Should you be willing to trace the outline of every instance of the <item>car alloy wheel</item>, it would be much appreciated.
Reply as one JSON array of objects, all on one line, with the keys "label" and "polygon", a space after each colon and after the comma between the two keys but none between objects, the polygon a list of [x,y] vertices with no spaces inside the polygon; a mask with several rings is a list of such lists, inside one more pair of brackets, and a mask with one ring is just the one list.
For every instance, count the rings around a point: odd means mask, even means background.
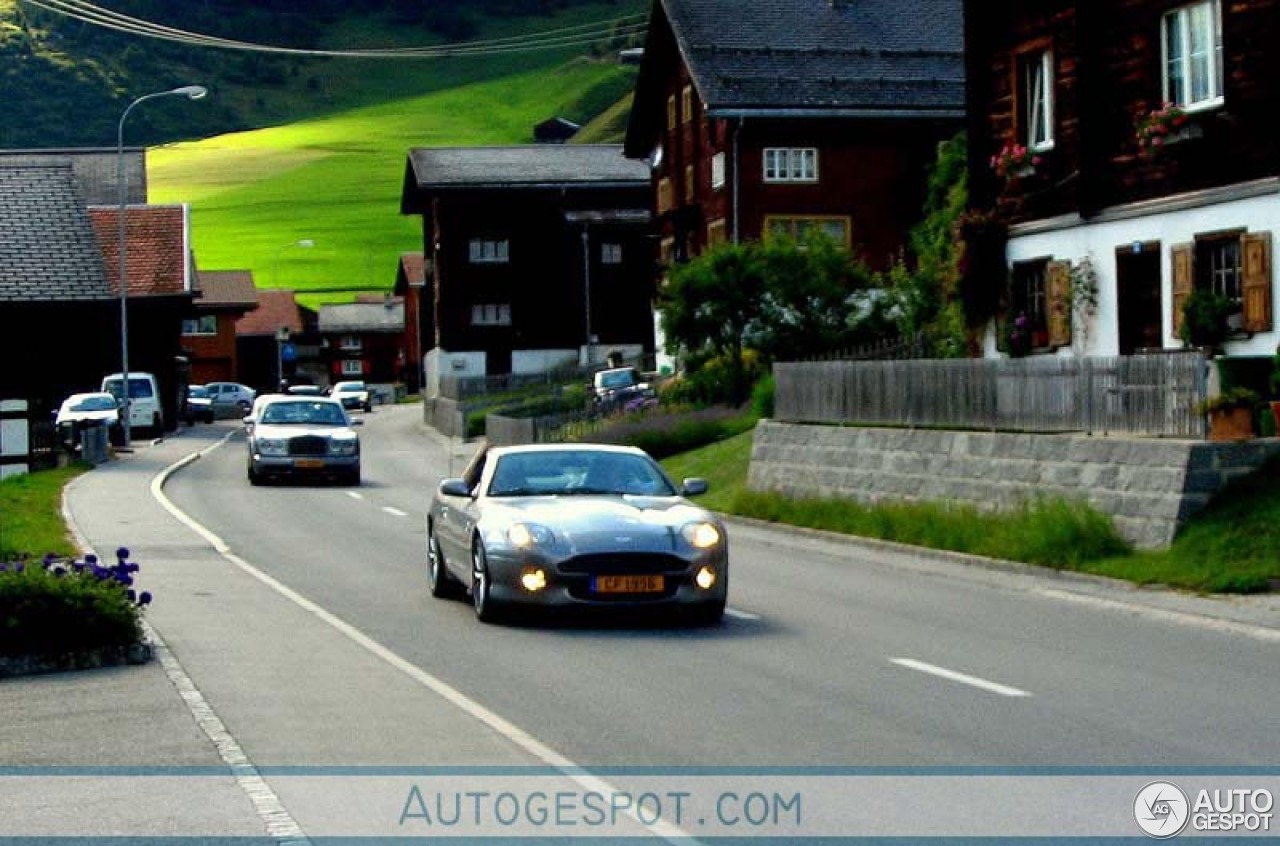
[{"label": "car alloy wheel", "polygon": [[494,622],[497,618],[494,606],[490,596],[491,587],[483,545],[480,541],[476,541],[473,548],[472,582],[471,591],[475,616],[482,622]]},{"label": "car alloy wheel", "polygon": [[434,527],[429,527],[428,532],[427,554],[428,558],[428,576],[432,597],[443,598],[450,594],[450,577],[445,569],[443,555],[434,532]]}]

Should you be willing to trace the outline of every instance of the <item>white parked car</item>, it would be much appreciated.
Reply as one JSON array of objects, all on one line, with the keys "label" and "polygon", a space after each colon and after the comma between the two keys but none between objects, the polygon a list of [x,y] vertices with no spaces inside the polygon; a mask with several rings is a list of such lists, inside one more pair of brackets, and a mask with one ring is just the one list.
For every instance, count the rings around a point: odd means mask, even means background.
[{"label": "white parked car", "polygon": [[[130,371],[128,397],[130,431],[145,429],[154,437],[161,436],[164,430],[164,418],[160,391],[156,377],[151,373]],[[112,394],[117,400],[123,400],[125,396],[122,386],[122,374],[113,372],[102,380],[101,391]]]},{"label": "white parked car", "polygon": [[119,402],[111,393],[103,392],[75,393],[64,400],[55,414],[54,423],[60,438],[67,443],[77,443],[80,439],[80,432],[86,425],[104,424],[108,426],[108,435],[111,443],[117,443],[121,434],[122,425]]},{"label": "white parked car", "polygon": [[369,413],[372,409],[371,393],[364,381],[341,381],[334,384],[328,393],[331,397],[340,401],[345,409],[349,410],[360,409]]}]

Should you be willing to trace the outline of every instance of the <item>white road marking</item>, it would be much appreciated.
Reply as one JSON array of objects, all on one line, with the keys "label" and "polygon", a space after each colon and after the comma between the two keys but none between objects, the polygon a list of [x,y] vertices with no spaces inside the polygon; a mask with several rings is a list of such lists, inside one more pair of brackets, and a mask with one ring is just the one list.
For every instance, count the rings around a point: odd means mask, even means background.
[{"label": "white road marking", "polygon": [[1009,697],[1028,697],[1033,695],[1029,692],[944,668],[912,659],[904,658],[889,658],[891,662],[900,666]]},{"label": "white road marking", "polygon": [[760,616],[733,608],[725,608],[725,615],[734,618],[749,621],[761,620]]},{"label": "white road marking", "polygon": [[[162,491],[170,475],[226,442],[225,438],[202,451],[188,455],[154,477],[150,486],[153,497],[179,521],[205,540],[227,561],[336,630],[352,641],[479,721],[528,754],[560,772],[586,790],[608,796],[624,792],[602,778],[584,772],[584,768],[439,678],[425,671],[350,624],[290,588],[235,554],[225,541],[179,509]],[[633,808],[623,813],[666,842],[683,846],[696,846],[699,842],[681,828],[664,820],[646,823]],[[281,804],[280,817],[285,832],[294,824]],[[253,766],[246,756],[246,766]],[[235,742],[228,732],[227,740]]]},{"label": "white road marking", "polygon": [[363,494],[353,491],[345,491],[346,495],[354,499],[359,500],[363,500],[364,498]]},{"label": "white road marking", "polygon": [[407,513],[396,508],[388,506],[384,506],[381,510],[396,517],[404,517],[408,516]]}]

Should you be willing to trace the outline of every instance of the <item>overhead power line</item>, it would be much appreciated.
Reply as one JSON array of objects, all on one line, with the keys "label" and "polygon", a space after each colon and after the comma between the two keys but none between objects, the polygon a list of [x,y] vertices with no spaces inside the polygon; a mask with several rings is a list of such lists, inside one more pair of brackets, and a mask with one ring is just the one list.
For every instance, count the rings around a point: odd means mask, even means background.
[{"label": "overhead power line", "polygon": [[624,16],[608,21],[557,28],[533,34],[420,47],[368,48],[341,50],[301,49],[222,38],[170,27],[103,8],[85,0],[20,0],[30,5],[49,12],[126,34],[209,48],[314,57],[396,59],[439,58],[455,56],[481,56],[582,46],[617,37],[641,33],[646,29],[646,14]]}]

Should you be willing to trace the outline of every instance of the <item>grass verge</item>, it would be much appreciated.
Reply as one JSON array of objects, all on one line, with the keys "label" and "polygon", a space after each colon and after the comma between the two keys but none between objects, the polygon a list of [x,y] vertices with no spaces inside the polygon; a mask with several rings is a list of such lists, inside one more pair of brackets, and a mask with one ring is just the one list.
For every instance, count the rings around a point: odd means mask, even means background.
[{"label": "grass verge", "polygon": [[0,562],[15,560],[23,552],[37,558],[51,552],[59,557],[71,557],[78,553],[71,539],[61,513],[62,488],[71,480],[90,469],[88,465],[77,463],[62,468],[7,477],[0,481]]},{"label": "grass verge", "polygon": [[797,499],[746,490],[752,432],[747,432],[721,442],[672,457],[661,462],[672,477],[703,476],[712,487],[698,502],[723,513],[813,528],[1107,576],[1140,584],[1159,584],[1204,593],[1246,593],[1267,591],[1280,580],[1280,461],[1224,492],[1211,506],[1188,522],[1168,550],[1130,552],[1106,517],[1081,504],[1054,500],[1034,501],[1013,512],[990,514],[966,507],[932,503],[865,506],[843,499]]}]

